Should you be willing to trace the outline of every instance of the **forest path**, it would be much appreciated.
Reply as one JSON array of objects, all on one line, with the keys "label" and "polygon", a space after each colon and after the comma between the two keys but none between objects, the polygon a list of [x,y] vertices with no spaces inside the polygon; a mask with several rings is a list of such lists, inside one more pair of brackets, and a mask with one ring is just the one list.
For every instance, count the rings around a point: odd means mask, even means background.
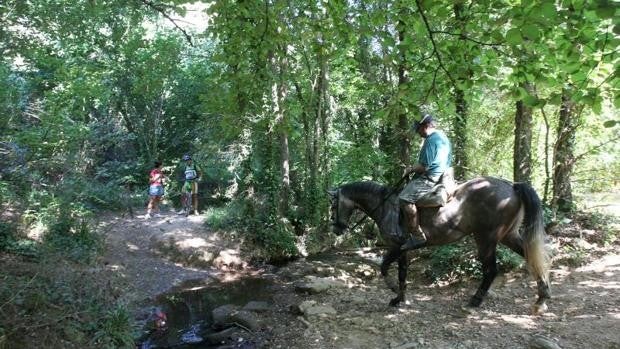
[{"label": "forest path", "polygon": [[[99,230],[103,232],[105,239],[104,263],[110,268],[116,269],[127,281],[138,299],[148,299],[164,292],[186,280],[210,278],[218,275],[219,271],[204,265],[197,267],[182,263],[183,250],[190,254],[192,251],[209,249],[215,252],[222,250],[226,244],[216,235],[211,233],[205,226],[205,217],[201,215],[185,217],[174,212],[163,213],[154,217],[146,219],[143,211],[133,218],[110,214],[100,217],[100,225]],[[167,243],[173,245],[166,248]],[[170,247],[177,247],[176,251]]]},{"label": "forest path", "polygon": [[[432,348],[466,349],[529,348],[533,339],[540,335],[565,349],[598,348],[620,349],[620,241],[605,245],[593,242],[601,232],[561,229],[558,237],[551,237],[557,245],[579,247],[574,250],[563,248],[564,256],[558,254],[551,273],[553,299],[549,300],[549,311],[543,316],[530,315],[530,306],[535,300],[535,284],[523,270],[500,275],[492,287],[488,297],[478,310],[464,310],[463,306],[474,292],[479,281],[469,280],[452,284],[436,284],[425,278],[424,271],[428,266],[425,253],[415,254],[410,267],[407,302],[399,308],[388,307],[387,303],[393,296],[377,273],[381,251],[360,249],[330,253],[317,258],[296,260],[278,269],[272,269],[268,277],[275,281],[270,289],[271,307],[260,315],[261,330],[250,334],[243,332],[234,340],[251,345],[243,348],[358,349],[389,348],[393,349]],[[111,215],[103,218],[101,225],[106,236],[105,262],[124,275],[143,300],[150,299],[187,280],[221,278],[227,263],[221,260],[241,258],[236,243],[220,238],[206,227],[202,216],[185,217],[170,213],[147,220],[139,217],[131,219]],[[299,292],[299,284],[313,280],[327,281],[327,287],[317,292]],[[298,313],[296,309],[304,302],[328,311],[315,315]],[[566,261],[566,251],[583,253],[569,256],[581,266],[570,266]],[[200,263],[202,267],[196,268],[173,262],[169,259]],[[212,251],[212,257],[196,258],[196,251]],[[206,267],[207,262],[216,264],[220,267]],[[390,275],[395,276],[397,271],[393,268]]]},{"label": "forest path", "polygon": [[314,271],[316,277],[328,277],[341,282],[345,286],[331,288],[324,293],[302,296],[302,300],[309,300],[335,309],[335,314],[321,317],[307,316],[303,325],[293,326],[301,321],[291,321],[289,327],[290,332],[302,331],[303,337],[287,336],[277,341],[281,348],[355,348],[360,349],[383,348],[438,348],[463,349],[530,348],[530,344],[537,336],[541,336],[565,349],[597,348],[620,349],[620,255],[616,249],[610,249],[593,261],[577,268],[559,265],[552,269],[552,299],[548,302],[549,311],[542,316],[531,316],[530,307],[535,299],[535,284],[523,270],[500,275],[492,287],[489,295],[480,308],[473,310],[462,308],[478,286],[477,279],[449,285],[431,284],[423,275],[425,260],[414,259],[409,279],[406,304],[397,309],[386,305],[393,296],[376,274],[366,279],[360,271],[377,269],[376,256],[367,259],[366,263],[358,261],[360,251],[341,256],[328,264],[318,261],[308,262],[300,261],[286,267],[283,275],[296,275],[298,270]]}]

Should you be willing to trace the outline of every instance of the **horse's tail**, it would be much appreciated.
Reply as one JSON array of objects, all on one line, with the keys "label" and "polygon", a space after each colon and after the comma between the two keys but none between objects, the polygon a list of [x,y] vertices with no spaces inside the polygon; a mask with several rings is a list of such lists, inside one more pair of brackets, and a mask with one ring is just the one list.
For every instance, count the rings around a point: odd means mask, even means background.
[{"label": "horse's tail", "polygon": [[524,207],[524,231],[523,233],[525,258],[530,271],[537,280],[542,280],[545,284],[549,285],[549,271],[550,259],[545,246],[545,234],[543,221],[542,206],[540,199],[535,190],[529,184],[523,183],[514,183],[513,188],[518,195]]}]

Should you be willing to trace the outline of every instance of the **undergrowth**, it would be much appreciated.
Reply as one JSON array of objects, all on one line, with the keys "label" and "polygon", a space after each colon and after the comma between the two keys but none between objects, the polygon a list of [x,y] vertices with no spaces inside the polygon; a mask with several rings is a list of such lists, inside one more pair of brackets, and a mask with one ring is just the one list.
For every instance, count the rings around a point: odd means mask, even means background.
[{"label": "undergrowth", "polygon": [[[122,295],[126,292],[127,286],[119,274],[96,265],[103,246],[102,237],[95,231],[92,212],[77,202],[69,202],[64,198],[39,193],[37,198],[46,204],[22,212],[18,219],[0,223],[0,348],[134,348],[134,331],[130,314]],[[26,233],[32,226],[40,229],[39,239],[28,238]]]},{"label": "undergrowth", "polygon": [[[429,255],[429,267],[423,272],[432,282],[441,281],[453,282],[465,278],[474,278],[478,279],[482,277],[481,265],[477,258],[477,248],[471,239],[465,239],[456,243],[437,247],[430,250]],[[500,272],[506,272],[523,267],[524,261],[522,257],[507,248],[503,246],[498,246],[496,257],[498,268]]]},{"label": "undergrowth", "polygon": [[87,267],[70,262],[60,255],[47,252],[42,252],[37,261],[25,260],[19,257],[4,254],[0,255],[0,280],[0,339],[0,345],[3,349],[16,348],[133,348],[134,331],[131,324],[129,311],[121,296],[126,286],[119,276],[108,270]]}]

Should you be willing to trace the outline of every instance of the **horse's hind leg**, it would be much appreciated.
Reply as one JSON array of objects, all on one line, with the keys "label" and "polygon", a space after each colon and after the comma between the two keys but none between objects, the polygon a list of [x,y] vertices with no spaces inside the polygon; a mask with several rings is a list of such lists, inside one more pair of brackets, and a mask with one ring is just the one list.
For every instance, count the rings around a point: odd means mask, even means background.
[{"label": "horse's hind leg", "polygon": [[[537,280],[538,298],[534,305],[532,307],[532,312],[535,314],[540,314],[544,313],[547,309],[546,300],[551,298],[550,293],[550,289],[548,284],[541,276],[537,276]],[[524,250],[523,241],[521,237],[517,235],[507,235],[501,242],[512,250],[520,255],[525,259],[525,254]]]},{"label": "horse's hind leg", "polygon": [[496,260],[496,251],[497,243],[494,241],[482,241],[476,236],[476,242],[478,246],[478,258],[482,265],[483,279],[477,291],[468,304],[474,307],[478,307],[482,302],[498,272]]}]

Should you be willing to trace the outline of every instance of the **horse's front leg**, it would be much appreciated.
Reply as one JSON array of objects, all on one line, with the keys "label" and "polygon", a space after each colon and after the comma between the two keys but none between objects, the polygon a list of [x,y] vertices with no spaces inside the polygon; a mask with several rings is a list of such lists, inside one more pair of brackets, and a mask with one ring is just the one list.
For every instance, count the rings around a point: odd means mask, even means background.
[{"label": "horse's front leg", "polygon": [[391,264],[396,261],[401,253],[398,247],[393,247],[387,251],[382,260],[381,267],[380,267],[382,278],[383,276],[384,281],[390,290],[391,289],[393,292],[398,293],[398,288],[394,280],[389,277],[389,269]]},{"label": "horse's front leg", "polygon": [[408,264],[407,261],[407,252],[402,252],[398,260],[398,274],[399,286],[397,294],[397,297],[391,300],[390,303],[391,306],[398,306],[400,303],[405,301],[406,281]]}]

